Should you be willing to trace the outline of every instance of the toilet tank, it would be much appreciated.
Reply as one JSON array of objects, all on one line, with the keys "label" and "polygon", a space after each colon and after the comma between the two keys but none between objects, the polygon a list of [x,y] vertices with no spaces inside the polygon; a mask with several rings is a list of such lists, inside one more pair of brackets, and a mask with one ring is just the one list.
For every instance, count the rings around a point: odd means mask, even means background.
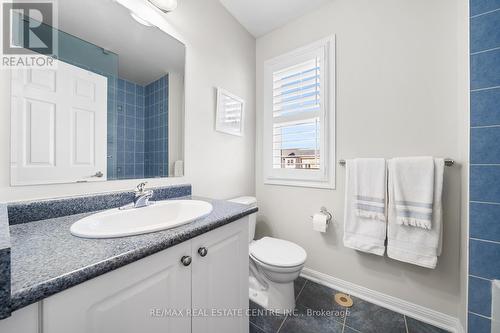
[{"label": "toilet tank", "polygon": [[[227,201],[247,205],[253,207],[257,205],[257,201],[255,197],[248,196],[244,196],[242,197],[238,197]],[[256,219],[256,213],[254,213],[249,216],[249,243],[253,240],[255,235]]]}]

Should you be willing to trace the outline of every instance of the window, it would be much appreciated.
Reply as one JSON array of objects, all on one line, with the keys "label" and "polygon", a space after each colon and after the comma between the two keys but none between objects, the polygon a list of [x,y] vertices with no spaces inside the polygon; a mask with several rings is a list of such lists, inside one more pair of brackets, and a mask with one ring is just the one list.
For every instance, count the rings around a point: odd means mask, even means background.
[{"label": "window", "polygon": [[334,136],[335,102],[334,97],[335,57],[335,38],[331,37],[265,62],[264,85],[264,175],[266,184],[273,184],[327,188],[334,188],[335,171],[334,156]]}]

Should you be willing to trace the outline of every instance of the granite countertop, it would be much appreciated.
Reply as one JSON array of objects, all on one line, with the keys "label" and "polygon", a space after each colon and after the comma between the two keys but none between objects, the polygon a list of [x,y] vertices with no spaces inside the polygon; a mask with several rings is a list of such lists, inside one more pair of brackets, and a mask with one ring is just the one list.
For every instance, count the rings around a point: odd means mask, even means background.
[{"label": "granite countertop", "polygon": [[69,230],[72,223],[95,212],[77,214],[26,223],[10,225],[11,265],[11,310],[13,311],[105,273],[195,237],[206,232],[239,219],[257,211],[257,208],[225,201],[193,197],[189,196],[181,199],[195,199],[211,202],[214,210],[207,216],[182,226],[167,230],[153,233],[119,238],[103,239],[86,239],[73,236]]}]

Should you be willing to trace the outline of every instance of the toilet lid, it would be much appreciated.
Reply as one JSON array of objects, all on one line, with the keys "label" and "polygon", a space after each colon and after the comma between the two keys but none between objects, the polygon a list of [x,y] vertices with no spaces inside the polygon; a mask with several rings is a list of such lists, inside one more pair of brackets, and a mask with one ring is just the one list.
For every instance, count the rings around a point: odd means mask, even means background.
[{"label": "toilet lid", "polygon": [[305,261],[307,256],[306,251],[298,245],[288,241],[269,237],[264,237],[262,239],[252,242],[249,249],[251,256],[260,261],[271,266],[286,267],[290,267],[302,265]]}]

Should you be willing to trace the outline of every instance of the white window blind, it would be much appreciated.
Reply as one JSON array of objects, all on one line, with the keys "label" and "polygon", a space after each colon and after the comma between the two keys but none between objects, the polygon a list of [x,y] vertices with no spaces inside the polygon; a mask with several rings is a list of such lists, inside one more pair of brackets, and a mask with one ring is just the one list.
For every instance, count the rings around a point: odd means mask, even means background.
[{"label": "white window blind", "polygon": [[333,77],[334,69],[334,41],[332,37],[268,61],[265,63],[264,88],[265,113],[264,118],[265,183],[305,186],[333,188],[334,174],[334,144],[333,140],[334,122],[334,81]]},{"label": "white window blind", "polygon": [[320,169],[320,131],[321,83],[320,60],[317,56],[306,61],[275,72],[273,74],[273,168]]}]

